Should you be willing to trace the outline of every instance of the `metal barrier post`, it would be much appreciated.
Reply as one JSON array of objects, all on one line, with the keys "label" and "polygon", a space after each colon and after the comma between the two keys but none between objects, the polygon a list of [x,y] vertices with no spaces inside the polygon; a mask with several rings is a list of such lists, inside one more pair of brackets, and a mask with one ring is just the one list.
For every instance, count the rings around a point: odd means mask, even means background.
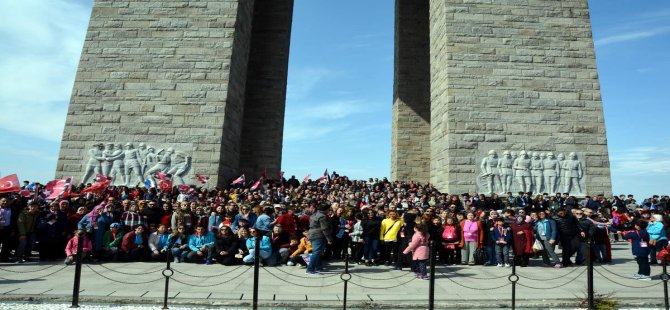
[{"label": "metal barrier post", "polygon": [[593,264],[593,260],[591,248],[592,244],[592,238],[589,237],[587,241],[587,248],[585,249],[586,253],[587,265],[587,279],[588,309],[591,310],[595,309],[594,294],[593,271],[594,266]]},{"label": "metal barrier post", "polygon": [[670,305],[668,291],[668,282],[670,279],[670,275],[668,274],[667,267],[667,255],[665,255],[661,258],[663,259],[662,264],[662,268],[663,273],[661,274],[661,278],[663,282],[664,292],[664,302],[665,308],[666,310],[670,310]]},{"label": "metal barrier post", "polygon": [[161,309],[165,310],[169,309],[168,306],[169,283],[170,276],[171,277],[174,273],[174,272],[171,268],[171,250],[167,251],[166,267],[163,271],[162,273],[165,278],[164,298],[163,303],[163,308]]},{"label": "metal barrier post", "polygon": [[508,275],[508,279],[512,284],[512,289],[511,310],[515,310],[516,288],[516,284],[519,280],[519,276],[516,273],[516,266],[515,259],[513,259],[512,262],[512,273],[509,277]]},{"label": "metal barrier post", "polygon": [[340,276],[341,280],[344,281],[343,303],[343,310],[347,310],[347,298],[348,286],[348,282],[351,278],[351,276],[349,272],[349,255],[347,252],[345,255],[345,267],[344,271]]},{"label": "metal barrier post", "polygon": [[260,257],[260,252],[261,238],[264,236],[263,231],[257,229],[256,234],[255,240],[254,257],[254,273],[253,280],[254,278],[253,287],[253,310],[258,310],[258,283],[259,279]]},{"label": "metal barrier post", "polygon": [[435,244],[436,244],[434,240],[430,240],[430,267],[429,290],[429,310],[434,310],[435,288],[435,257],[437,253]]},{"label": "metal barrier post", "polygon": [[79,298],[80,286],[81,272],[82,256],[84,239],[83,234],[78,232],[78,244],[76,256],[76,261],[74,281],[73,289],[72,304],[69,308],[79,308]]}]

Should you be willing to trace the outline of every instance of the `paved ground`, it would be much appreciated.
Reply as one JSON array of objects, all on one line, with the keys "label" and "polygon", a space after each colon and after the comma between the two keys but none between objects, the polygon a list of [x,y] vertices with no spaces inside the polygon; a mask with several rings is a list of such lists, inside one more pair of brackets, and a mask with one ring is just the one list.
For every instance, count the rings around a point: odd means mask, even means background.
[{"label": "paved ground", "polygon": [[[110,263],[85,265],[82,270],[81,296],[82,304],[105,302],[162,304],[165,281],[161,273],[165,265],[157,263]],[[229,305],[244,306],[250,304],[252,299],[253,269],[246,266],[227,267],[216,265],[173,264],[175,273],[170,282],[169,304]],[[296,267],[270,267],[260,270],[260,304],[266,306],[341,306],[344,296],[344,286],[340,276],[344,264],[335,263],[327,265],[327,269],[321,277],[306,276],[303,269]],[[508,279],[511,268],[472,266],[438,266],[435,281],[436,304],[454,307],[465,307],[474,305],[506,307],[510,305],[512,288]],[[393,271],[381,266],[373,267],[354,265],[351,269],[352,277],[348,284],[347,302],[350,306],[422,308],[427,304],[429,281],[416,279],[407,271]],[[576,306],[586,294],[586,267],[576,267],[560,269],[540,267],[541,260],[531,260],[531,267],[516,269],[520,279],[516,289],[517,305],[543,308],[551,306]],[[29,263],[0,265],[0,300],[38,300],[69,301],[72,294],[74,266]],[[596,266],[594,281],[596,293],[607,294],[627,305],[656,306],[663,304],[663,285],[659,278],[661,267],[652,266],[653,281],[637,281],[630,278],[637,270],[627,243],[614,244],[614,265]]]}]

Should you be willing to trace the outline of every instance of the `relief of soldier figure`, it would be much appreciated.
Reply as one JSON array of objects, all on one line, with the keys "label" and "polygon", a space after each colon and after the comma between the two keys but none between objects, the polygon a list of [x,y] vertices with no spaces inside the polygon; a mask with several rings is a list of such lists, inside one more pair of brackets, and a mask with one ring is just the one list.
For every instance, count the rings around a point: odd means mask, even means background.
[{"label": "relief of soldier figure", "polygon": [[146,179],[150,180],[157,185],[155,176],[158,171],[170,175],[175,185],[187,184],[184,178],[190,173],[192,159],[191,155],[178,151],[171,147],[164,149],[158,149],[145,143],[139,143],[137,149],[131,141],[125,144],[108,142],[109,143],[95,143],[88,152],[88,156],[85,160],[85,172],[82,178],[83,183],[89,182],[98,174],[112,177],[112,184],[116,185],[133,186],[143,185]]},{"label": "relief of soldier figure", "polygon": [[524,150],[517,153],[506,149],[500,158],[496,150],[490,150],[482,160],[480,166],[481,173],[476,177],[480,192],[492,194],[497,193],[501,194],[518,191],[539,193],[546,192],[552,194],[560,192],[569,192],[576,195],[584,194],[583,181],[584,172],[582,163],[575,152],[568,153],[567,157],[561,153],[557,155],[553,152],[528,152]]}]

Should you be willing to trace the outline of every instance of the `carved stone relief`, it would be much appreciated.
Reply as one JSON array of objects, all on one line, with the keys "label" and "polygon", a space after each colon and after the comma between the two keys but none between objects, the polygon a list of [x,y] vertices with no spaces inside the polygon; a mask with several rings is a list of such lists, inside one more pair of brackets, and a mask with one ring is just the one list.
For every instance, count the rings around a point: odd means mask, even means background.
[{"label": "carved stone relief", "polygon": [[483,193],[491,193],[523,192],[546,193],[568,192],[572,195],[585,195],[584,182],[584,167],[583,160],[578,157],[577,153],[571,152],[566,156],[562,153],[556,155],[552,152],[528,152],[524,150],[517,152],[505,150],[500,158],[497,151],[491,149],[481,161],[480,168],[481,173],[477,177],[478,190]]},{"label": "carved stone relief", "polygon": [[150,179],[156,184],[156,173],[160,172],[171,176],[174,185],[186,184],[185,178],[191,170],[192,156],[184,152],[178,151],[172,147],[158,149],[145,143],[139,143],[137,149],[131,141],[125,144],[108,142],[109,143],[95,143],[88,151],[88,157],[85,161],[85,172],[82,178],[83,183],[90,182],[96,174],[112,177],[112,184],[130,186],[143,185],[146,179]]}]

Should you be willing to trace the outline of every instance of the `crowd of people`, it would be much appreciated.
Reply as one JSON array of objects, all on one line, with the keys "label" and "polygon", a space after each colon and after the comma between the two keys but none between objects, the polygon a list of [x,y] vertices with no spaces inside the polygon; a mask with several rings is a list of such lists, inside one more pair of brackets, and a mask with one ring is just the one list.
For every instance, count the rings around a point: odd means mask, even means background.
[{"label": "crowd of people", "polygon": [[38,251],[40,261],[64,260],[66,264],[72,264],[81,246],[84,258],[90,261],[164,261],[171,258],[176,263],[192,263],[233,265],[254,263],[257,251],[263,265],[304,266],[308,275],[319,275],[324,261],[349,259],[352,263],[412,270],[418,279],[428,279],[426,267],[433,246],[439,264],[481,265],[505,268],[515,264],[524,268],[536,260],[533,265],[561,268],[584,264],[589,252],[601,264],[612,263],[611,242],[629,241],[639,269],[633,278],[650,281],[650,264],[658,264],[656,253],[668,246],[668,197],[651,197],[638,204],[632,195],[608,197],[601,195],[579,199],[566,193],[554,195],[525,193],[486,196],[475,193],[449,194],[440,192],[430,185],[381,179],[352,180],[335,172],[326,179],[299,182],[295,177],[279,180],[267,180],[253,191],[250,185],[240,184],[226,188],[209,189],[205,186],[178,187],[165,191],[156,188],[107,186],[96,192],[84,191],[90,184],[73,187],[68,194],[53,200],[45,200],[38,183],[28,196],[15,193],[0,195],[0,261],[22,263],[31,260],[33,251]]}]

